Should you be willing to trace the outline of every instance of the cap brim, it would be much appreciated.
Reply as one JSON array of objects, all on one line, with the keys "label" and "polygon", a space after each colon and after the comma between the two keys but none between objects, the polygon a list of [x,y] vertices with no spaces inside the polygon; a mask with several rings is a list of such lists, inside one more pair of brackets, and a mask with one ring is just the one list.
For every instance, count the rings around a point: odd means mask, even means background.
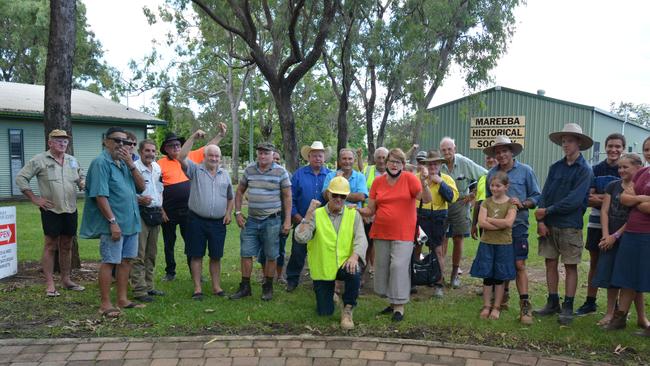
[{"label": "cap brim", "polygon": [[441,157],[440,158],[422,159],[421,158],[420,162],[445,162],[446,160],[445,158]]},{"label": "cap brim", "polygon": [[581,151],[591,148],[593,144],[593,140],[588,136],[580,133],[570,132],[554,132],[549,135],[549,139],[557,145],[562,146],[562,137],[568,135],[576,137],[578,140],[579,147]]}]

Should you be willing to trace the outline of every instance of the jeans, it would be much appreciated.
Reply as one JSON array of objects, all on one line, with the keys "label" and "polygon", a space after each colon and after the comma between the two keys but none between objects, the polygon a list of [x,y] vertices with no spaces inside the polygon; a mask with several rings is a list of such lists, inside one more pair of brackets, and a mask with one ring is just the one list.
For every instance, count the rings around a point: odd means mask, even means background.
[{"label": "jeans", "polygon": [[[316,298],[317,313],[322,316],[333,315],[335,308],[333,298],[335,287],[335,281],[317,280],[313,280],[313,286]],[[337,280],[344,281],[345,285],[345,290],[342,296],[342,298],[344,305],[349,305],[356,306],[359,293],[362,272],[359,267],[354,273],[350,273],[341,268],[337,272]]]},{"label": "jeans", "polygon": [[286,276],[288,284],[297,285],[300,279],[300,275],[303,269],[305,262],[307,254],[307,248],[306,244],[298,243],[292,236],[292,243],[291,254],[286,270]]},{"label": "jeans", "polygon": [[[277,267],[281,269],[284,265],[285,259],[285,251],[286,243],[288,236],[280,233],[279,238],[279,255],[276,260]],[[266,256],[261,248],[257,258],[258,263],[262,265],[266,264]]]},{"label": "jeans", "polygon": [[[180,232],[184,242],[187,242],[187,216],[183,216],[179,218],[174,218],[170,217],[170,221],[161,224],[164,244],[164,250],[166,266],[165,269],[166,274],[171,275],[176,275],[176,265],[174,248],[177,237],[176,232],[177,225],[180,226]],[[187,257],[188,269],[190,265],[190,256]]]}]

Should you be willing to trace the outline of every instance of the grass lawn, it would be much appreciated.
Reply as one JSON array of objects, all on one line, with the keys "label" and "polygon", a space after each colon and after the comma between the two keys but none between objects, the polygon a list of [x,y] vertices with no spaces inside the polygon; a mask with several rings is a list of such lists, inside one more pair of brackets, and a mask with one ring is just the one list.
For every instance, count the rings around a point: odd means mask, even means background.
[{"label": "grass lawn", "polygon": [[[445,299],[431,299],[431,289],[422,288],[407,307],[404,321],[398,324],[375,314],[386,306],[386,302],[364,288],[353,317],[357,326],[352,332],[341,331],[338,326],[339,311],[332,317],[316,317],[315,300],[309,284],[302,285],[292,294],[287,293],[277,284],[273,301],[264,304],[260,299],[262,286],[253,278],[253,296],[239,301],[209,296],[200,303],[190,298],[193,289],[185,263],[182,241],[177,246],[177,280],[172,282],[157,281],[157,288],[167,293],[143,309],[125,311],[125,316],[115,320],[102,320],[97,313],[99,295],[96,281],[82,282],[88,289],[82,293],[62,291],[62,297],[49,299],[44,296],[44,286],[40,280],[26,280],[21,272],[15,277],[0,281],[0,338],[26,337],[149,336],[170,336],[204,334],[304,334],[370,336],[421,339],[512,348],[617,363],[650,363],[650,342],[632,335],[636,322],[636,313],[631,315],[627,330],[605,333],[594,324],[602,317],[606,302],[604,290],[599,292],[600,313],[576,319],[570,327],[559,326],[555,318],[536,318],[533,327],[522,326],[515,320],[518,313],[517,293],[513,282],[510,310],[503,312],[499,321],[481,321],[477,315],[483,301],[473,292],[482,282],[467,275],[478,243],[470,239],[464,247],[463,278],[464,287],[459,290],[446,290]],[[42,234],[38,210],[28,202],[5,204],[16,205],[18,214],[18,248],[21,265],[39,261],[42,249]],[[239,230],[234,223],[229,226],[222,266],[222,284],[227,293],[235,292],[240,279],[239,264]],[[537,245],[535,227],[531,227],[529,268],[531,275],[530,293],[535,307],[542,307],[546,297],[543,260],[536,255]],[[99,257],[97,240],[79,240],[80,254],[83,262],[96,262]],[[576,301],[576,309],[584,301],[588,255],[585,251],[580,267],[580,284]],[[157,280],[165,274],[162,236],[159,241]],[[619,345],[626,348],[619,356],[613,352]],[[210,294],[210,287],[207,283],[203,293]]]}]

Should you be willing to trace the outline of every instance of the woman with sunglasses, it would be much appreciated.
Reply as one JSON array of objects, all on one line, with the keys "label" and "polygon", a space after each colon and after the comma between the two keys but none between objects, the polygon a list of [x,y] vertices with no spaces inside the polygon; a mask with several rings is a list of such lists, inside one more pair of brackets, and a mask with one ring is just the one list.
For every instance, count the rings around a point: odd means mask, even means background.
[{"label": "woman with sunglasses", "polygon": [[392,314],[393,321],[401,321],[404,316],[404,308],[410,297],[410,283],[409,266],[413,248],[413,236],[415,232],[417,220],[416,209],[416,200],[420,200],[424,203],[429,203],[432,197],[428,187],[423,190],[422,182],[428,178],[428,172],[426,168],[422,170],[420,179],[410,172],[403,171],[406,163],[406,156],[400,148],[390,149],[388,156],[386,174],[376,177],[371,188],[367,207],[358,209],[362,216],[376,216],[369,236],[375,241],[375,266],[374,289],[377,294],[386,297],[389,301],[389,306],[379,313],[387,315]]}]

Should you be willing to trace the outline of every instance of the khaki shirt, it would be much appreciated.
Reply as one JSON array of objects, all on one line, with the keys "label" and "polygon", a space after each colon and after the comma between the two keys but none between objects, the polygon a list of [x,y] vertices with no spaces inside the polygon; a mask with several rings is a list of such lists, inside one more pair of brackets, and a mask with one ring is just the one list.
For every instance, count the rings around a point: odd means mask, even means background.
[{"label": "khaki shirt", "polygon": [[54,203],[54,207],[49,210],[57,214],[64,213],[74,213],[76,209],[77,189],[81,187],[81,183],[86,179],[76,158],[67,154],[64,155],[63,165],[59,164],[48,150],[35,156],[21,169],[16,178],[16,183],[21,191],[31,190],[29,182],[35,175],[37,178],[40,196]]}]

